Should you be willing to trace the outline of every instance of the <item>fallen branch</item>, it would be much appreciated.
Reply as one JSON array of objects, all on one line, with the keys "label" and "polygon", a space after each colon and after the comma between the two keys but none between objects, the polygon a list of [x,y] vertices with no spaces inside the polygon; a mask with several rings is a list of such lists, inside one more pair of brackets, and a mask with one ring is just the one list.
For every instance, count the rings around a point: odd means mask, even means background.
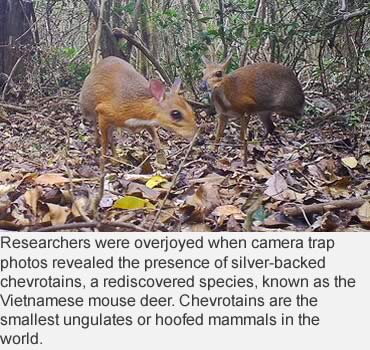
[{"label": "fallen branch", "polygon": [[23,113],[31,113],[31,111],[30,111],[25,108],[13,105],[8,104],[0,103],[0,106],[6,109],[8,109],[12,110],[16,112]]},{"label": "fallen branch", "polygon": [[168,190],[154,219],[149,229],[149,231],[153,231],[153,229],[156,223],[157,222],[163,208],[171,192],[177,181],[178,177],[183,169],[189,155],[200,132],[203,127],[204,126],[200,126],[193,138],[189,146],[184,158],[181,163],[176,174],[175,175]]},{"label": "fallen branch", "polygon": [[36,232],[54,232],[64,230],[69,231],[73,231],[78,229],[87,228],[95,228],[99,230],[104,227],[112,227],[123,228],[128,229],[132,231],[143,232],[148,232],[147,230],[136,225],[128,223],[116,222],[97,222],[92,222],[72,223],[68,224],[56,225],[42,228],[35,231]]},{"label": "fallen branch", "polygon": [[317,214],[322,214],[327,211],[334,209],[349,209],[349,210],[357,208],[361,206],[365,203],[364,199],[351,198],[349,199],[337,200],[329,201],[324,203],[320,203],[308,205],[304,205],[292,207],[289,206],[282,209],[283,214],[287,216],[301,216],[304,211],[307,215],[316,213]]}]

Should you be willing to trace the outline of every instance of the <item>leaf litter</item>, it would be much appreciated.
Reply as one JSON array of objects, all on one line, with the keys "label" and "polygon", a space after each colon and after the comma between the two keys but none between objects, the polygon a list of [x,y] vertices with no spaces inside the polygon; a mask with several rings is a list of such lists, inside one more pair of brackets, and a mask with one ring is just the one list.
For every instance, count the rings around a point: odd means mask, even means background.
[{"label": "leaf litter", "polygon": [[[160,213],[155,230],[170,231],[273,231],[285,230],[300,231],[341,231],[370,229],[370,145],[367,137],[369,125],[364,125],[361,139],[356,138],[355,130],[347,128],[344,119],[335,119],[320,123],[314,120],[321,117],[306,116],[297,124],[289,120],[275,119],[279,136],[264,138],[262,125],[256,117],[251,121],[248,165],[244,167],[240,154],[238,125],[230,122],[218,151],[214,150],[216,118],[203,115],[202,120],[206,126],[196,142]],[[67,224],[80,223],[86,220],[114,223],[128,223],[134,228],[149,229],[165,197],[188,146],[185,141],[162,129],[159,132],[168,164],[159,166],[156,161],[154,145],[145,132],[135,134],[124,131],[115,133],[120,163],[107,160],[104,193],[95,213],[93,205],[99,191],[99,149],[95,146],[92,128],[87,122],[81,122],[76,100],[56,103],[50,99],[41,104],[37,113],[30,110],[30,114],[8,113],[9,123],[0,123],[0,131],[3,136],[0,142],[0,230],[18,230],[29,231]],[[340,208],[329,205],[334,200],[359,200],[363,200],[360,207]],[[328,203],[324,212],[304,213],[304,205]],[[299,215],[289,216],[283,213],[287,205],[299,208]],[[111,226],[110,229],[129,230],[128,228]]]}]

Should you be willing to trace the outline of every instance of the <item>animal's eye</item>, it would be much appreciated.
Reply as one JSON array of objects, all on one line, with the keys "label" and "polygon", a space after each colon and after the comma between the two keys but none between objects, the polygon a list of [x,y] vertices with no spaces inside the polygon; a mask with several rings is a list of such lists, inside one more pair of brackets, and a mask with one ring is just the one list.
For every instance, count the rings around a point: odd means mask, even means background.
[{"label": "animal's eye", "polygon": [[223,72],[222,71],[218,71],[215,73],[216,77],[221,78],[223,76]]},{"label": "animal's eye", "polygon": [[183,116],[181,112],[177,110],[172,110],[170,114],[173,119],[177,121],[181,120],[183,117]]}]

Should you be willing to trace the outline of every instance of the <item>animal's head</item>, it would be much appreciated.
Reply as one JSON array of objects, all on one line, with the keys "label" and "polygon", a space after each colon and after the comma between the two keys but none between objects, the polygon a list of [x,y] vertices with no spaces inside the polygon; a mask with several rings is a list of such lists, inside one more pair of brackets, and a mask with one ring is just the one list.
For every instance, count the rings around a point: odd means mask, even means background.
[{"label": "animal's head", "polygon": [[181,136],[188,139],[192,138],[196,132],[197,128],[195,119],[195,115],[190,105],[186,102],[185,98],[179,95],[181,84],[181,80],[177,78],[171,88],[169,93],[167,95],[165,86],[160,80],[151,80],[149,86],[151,93],[158,103],[159,109],[158,107],[156,118],[159,124],[163,127],[172,130]]},{"label": "animal's head", "polygon": [[203,71],[203,84],[207,89],[212,91],[221,85],[224,78],[227,73],[227,70],[230,64],[232,59],[232,55],[229,55],[226,60],[222,63],[215,63],[203,56],[202,60],[205,65],[205,69]]}]

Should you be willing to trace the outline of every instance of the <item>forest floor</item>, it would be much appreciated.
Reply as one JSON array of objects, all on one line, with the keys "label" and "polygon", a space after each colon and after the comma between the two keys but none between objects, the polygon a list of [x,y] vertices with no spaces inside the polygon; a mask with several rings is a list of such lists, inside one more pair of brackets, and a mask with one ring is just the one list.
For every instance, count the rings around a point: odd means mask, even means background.
[{"label": "forest floor", "polygon": [[[190,152],[172,189],[171,183],[189,147],[189,143],[162,129],[160,135],[168,161],[166,167],[156,164],[154,146],[146,133],[134,134],[123,132],[115,133],[119,154],[119,162],[107,162],[104,184],[104,193],[99,205],[95,205],[102,179],[99,169],[99,150],[95,145],[91,126],[83,121],[78,111],[77,97],[48,97],[25,105],[10,106],[2,105],[0,119],[0,230],[103,230],[144,231],[148,230],[171,231],[273,231],[281,230],[296,231],[359,231],[370,229],[370,161],[369,124],[366,115],[357,128],[347,127],[344,116],[346,111],[312,116],[309,109],[299,122],[275,117],[279,137],[263,138],[263,126],[256,117],[251,122],[248,166],[244,167],[240,154],[238,122],[230,121],[218,152],[214,151],[214,132],[217,118],[201,113],[197,121],[206,124]],[[169,195],[163,206],[163,200],[170,189]]]}]

